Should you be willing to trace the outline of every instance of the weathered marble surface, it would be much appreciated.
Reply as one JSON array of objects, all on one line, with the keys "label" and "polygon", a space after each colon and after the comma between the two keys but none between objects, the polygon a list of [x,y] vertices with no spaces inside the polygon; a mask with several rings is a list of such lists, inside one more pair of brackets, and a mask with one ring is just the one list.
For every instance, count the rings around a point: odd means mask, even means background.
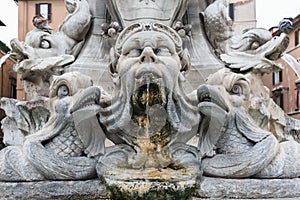
[{"label": "weathered marble surface", "polygon": [[19,199],[26,200],[49,200],[54,199],[67,200],[80,200],[105,199],[109,199],[105,188],[99,179],[93,179],[95,180],[77,181],[53,181],[31,182],[0,182],[0,190],[1,194],[0,199],[13,200]]},{"label": "weathered marble surface", "polygon": [[276,199],[287,198],[291,198],[296,199],[300,197],[300,190],[299,192],[300,184],[300,178],[292,179],[225,179],[217,178],[203,177],[200,183],[200,190],[199,188],[194,196],[206,198],[229,199],[268,199],[272,198]]}]

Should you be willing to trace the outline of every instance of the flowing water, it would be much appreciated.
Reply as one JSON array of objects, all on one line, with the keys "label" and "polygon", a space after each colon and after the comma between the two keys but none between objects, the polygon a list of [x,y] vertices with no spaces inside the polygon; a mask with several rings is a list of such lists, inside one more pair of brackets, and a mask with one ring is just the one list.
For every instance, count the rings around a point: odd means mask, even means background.
[{"label": "flowing water", "polygon": [[[146,87],[147,85],[146,92],[146,121],[145,134],[147,142],[147,146],[148,145],[146,148],[148,149],[150,146],[149,128],[150,123],[149,114],[149,109],[150,105],[149,107],[150,93],[150,78],[148,75],[146,78]],[[149,158],[149,152],[147,152],[146,155],[146,160],[150,159]]]},{"label": "flowing water", "polygon": [[147,89],[146,87],[146,130],[145,128],[146,134],[145,132],[147,140],[149,137],[149,124],[150,126],[149,122],[150,124],[149,117],[149,109],[150,105],[149,107],[150,93],[150,79],[148,75],[146,78]]},{"label": "flowing water", "polygon": [[287,63],[288,63],[293,70],[294,70],[297,75],[298,78],[300,78],[300,65],[294,57],[288,54],[284,54],[281,58]]}]

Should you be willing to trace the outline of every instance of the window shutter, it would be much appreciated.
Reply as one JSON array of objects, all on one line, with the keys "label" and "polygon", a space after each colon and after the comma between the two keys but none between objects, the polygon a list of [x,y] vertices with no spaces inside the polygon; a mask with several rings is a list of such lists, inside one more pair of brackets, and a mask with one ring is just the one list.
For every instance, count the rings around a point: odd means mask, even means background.
[{"label": "window shutter", "polygon": [[40,4],[35,4],[36,10],[35,8],[35,13],[36,15],[40,15]]},{"label": "window shutter", "polygon": [[282,82],[282,71],[279,71],[279,82]]},{"label": "window shutter", "polygon": [[283,94],[282,92],[280,95],[280,106],[284,111],[284,103],[283,100],[284,102]]},{"label": "window shutter", "polygon": [[299,110],[298,98],[299,92],[297,88],[295,88],[294,91],[294,96],[296,109],[294,110]]},{"label": "window shutter", "polygon": [[16,79],[11,77],[10,78],[10,97],[12,98],[16,98]]},{"label": "window shutter", "polygon": [[229,8],[228,6],[229,12],[229,16],[233,21],[234,19],[234,3],[229,3]]},{"label": "window shutter", "polygon": [[295,33],[295,45],[296,47],[299,43],[299,41],[300,29],[296,31],[295,31],[294,35]]},{"label": "window shutter", "polygon": [[52,6],[50,2],[48,5],[48,21],[51,22],[52,18]]}]

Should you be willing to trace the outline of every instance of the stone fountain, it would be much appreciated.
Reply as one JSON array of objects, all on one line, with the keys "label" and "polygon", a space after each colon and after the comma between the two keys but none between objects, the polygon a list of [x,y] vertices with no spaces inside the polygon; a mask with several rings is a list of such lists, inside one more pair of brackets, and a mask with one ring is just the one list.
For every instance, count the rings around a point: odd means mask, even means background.
[{"label": "stone fountain", "polygon": [[24,42],[15,39],[11,40],[12,54],[20,61],[13,67],[20,75],[25,90],[30,99],[26,101],[5,98],[1,98],[1,108],[5,110],[7,116],[2,122],[6,147],[0,151],[0,184],[3,197],[30,199],[102,199],[180,199],[203,198],[276,198],[298,197],[299,192],[292,189],[299,187],[300,164],[299,121],[289,117],[270,99],[261,79],[263,74],[283,69],[276,61],[288,46],[289,38],[284,34],[274,38],[266,29],[255,28],[247,30],[242,34],[233,33],[230,19],[227,14],[227,2],[222,0],[209,1],[183,0],[170,1],[154,0],[112,0],[106,1],[64,0],[69,14],[55,33],[37,28],[28,33]]}]

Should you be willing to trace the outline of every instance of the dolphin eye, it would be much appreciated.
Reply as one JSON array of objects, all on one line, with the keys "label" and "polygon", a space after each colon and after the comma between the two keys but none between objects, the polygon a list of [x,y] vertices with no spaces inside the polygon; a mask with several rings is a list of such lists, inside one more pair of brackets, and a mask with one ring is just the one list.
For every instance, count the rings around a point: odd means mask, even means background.
[{"label": "dolphin eye", "polygon": [[242,89],[241,85],[235,84],[234,84],[231,90],[232,95],[233,94],[240,95],[242,94]]},{"label": "dolphin eye", "polygon": [[69,94],[69,89],[66,85],[62,85],[58,88],[57,92],[57,96],[61,98],[62,97],[68,96]]},{"label": "dolphin eye", "polygon": [[256,41],[254,41],[251,45],[250,49],[253,50],[257,49],[260,45],[260,43]]},{"label": "dolphin eye", "polygon": [[47,49],[51,48],[51,45],[49,41],[44,39],[43,39],[40,44],[40,48]]}]

